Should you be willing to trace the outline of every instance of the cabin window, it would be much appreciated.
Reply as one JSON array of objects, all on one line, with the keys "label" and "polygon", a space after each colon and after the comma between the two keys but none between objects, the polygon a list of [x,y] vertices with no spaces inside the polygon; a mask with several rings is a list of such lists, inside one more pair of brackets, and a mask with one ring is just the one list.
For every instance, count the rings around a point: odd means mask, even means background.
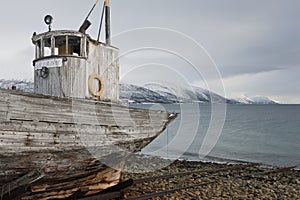
[{"label": "cabin window", "polygon": [[77,56],[81,56],[81,38],[79,37],[73,36],[69,36],[68,39],[68,43],[70,54],[71,55]]},{"label": "cabin window", "polygon": [[85,42],[85,38],[77,36],[64,35],[61,35],[57,36],[48,36],[44,37],[40,40],[35,41],[36,51],[36,59],[39,59],[45,57],[53,56],[57,56],[61,55],[66,56],[70,55],[71,56],[81,56],[79,57],[85,56],[85,51],[86,47]]},{"label": "cabin window", "polygon": [[51,37],[45,37],[44,40],[44,52],[43,50],[44,54],[43,56],[45,57],[48,56],[51,56]]},{"label": "cabin window", "polygon": [[69,49],[67,47],[67,41],[66,36],[59,36],[55,37],[55,45],[54,54],[57,55],[66,55],[70,54],[69,51]]},{"label": "cabin window", "polygon": [[55,39],[54,51],[54,55],[66,55],[81,56],[81,37],[71,36],[56,36]]}]

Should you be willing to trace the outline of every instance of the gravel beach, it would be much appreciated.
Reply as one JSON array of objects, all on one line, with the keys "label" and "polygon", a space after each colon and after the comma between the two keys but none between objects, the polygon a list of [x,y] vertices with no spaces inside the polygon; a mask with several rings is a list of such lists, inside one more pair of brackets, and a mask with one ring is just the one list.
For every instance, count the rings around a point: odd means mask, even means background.
[{"label": "gravel beach", "polygon": [[[124,192],[127,198],[140,196],[160,191],[164,191],[182,187],[195,185],[189,188],[171,192],[171,193],[161,197],[156,197],[152,199],[258,199],[300,199],[300,171],[294,170],[276,173],[265,173],[277,169],[259,166],[253,166],[242,169],[213,171],[217,169],[227,168],[232,166],[245,165],[245,163],[241,164],[224,164],[208,163],[189,161],[173,161],[156,158],[143,158],[137,157],[129,159],[126,163],[125,172],[123,176],[124,180],[131,178],[135,180],[147,177],[154,177],[162,175],[167,175],[182,172],[203,171],[198,173],[185,176],[177,176],[165,179],[157,179],[133,185]],[[164,166],[166,163],[171,165]],[[202,172],[207,170],[210,172]]]}]

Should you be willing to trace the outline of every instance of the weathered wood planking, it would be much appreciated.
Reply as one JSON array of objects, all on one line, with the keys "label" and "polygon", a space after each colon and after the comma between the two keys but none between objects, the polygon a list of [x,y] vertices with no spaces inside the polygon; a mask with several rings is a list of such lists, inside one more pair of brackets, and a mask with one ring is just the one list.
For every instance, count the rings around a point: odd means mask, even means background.
[{"label": "weathered wood planking", "polygon": [[[38,199],[62,199],[66,198],[70,196],[77,191],[82,188],[87,188],[90,190],[86,195],[97,193],[103,190],[118,184],[121,177],[121,173],[123,168],[123,163],[121,162],[112,168],[101,164],[97,165],[97,169],[90,169],[88,172],[83,169],[74,172],[73,169],[73,174],[66,175],[66,177],[62,177],[60,173],[52,173],[51,176],[41,178],[32,183],[28,189],[28,185],[22,188],[25,192],[27,187],[27,193],[21,199],[35,200]],[[5,188],[7,188],[10,186],[6,183]]]},{"label": "weathered wood planking", "polygon": [[[50,146],[55,149],[59,147],[65,148],[82,145],[89,146],[118,143],[120,141],[126,142],[127,140],[147,138],[151,138],[155,136],[163,130],[168,121],[168,113],[160,111],[149,111],[141,109],[129,109],[126,107],[115,104],[103,103],[99,103],[78,100],[73,102],[69,99],[60,99],[38,95],[26,94],[21,94],[16,92],[1,90],[1,95],[6,96],[6,100],[1,102],[2,113],[6,113],[6,119],[0,122],[2,132],[0,148],[23,148],[28,149],[28,147],[46,147]],[[85,144],[80,143],[79,138],[84,138],[83,142]]]},{"label": "weathered wood planking", "polygon": [[[40,199],[65,198],[82,188],[87,187],[91,190],[89,194],[98,192],[119,183],[122,170],[119,165],[128,153],[138,151],[154,139],[160,133],[173,118],[168,112],[129,108],[117,104],[65,98],[58,98],[47,96],[7,90],[0,90],[0,136],[0,187],[12,181],[33,170],[42,170],[45,175],[41,180],[32,185],[32,190],[22,199]],[[107,166],[119,166],[118,170]]]},{"label": "weathered wood planking", "polygon": [[[51,99],[33,98],[30,96],[10,95],[10,101],[8,102],[0,108],[3,113],[8,113],[8,117],[11,119],[20,119],[46,121],[65,123],[74,123],[75,118],[76,123],[87,124],[99,124],[99,122],[103,125],[112,125],[125,126],[129,124],[131,126],[135,125],[154,124],[156,123],[161,124],[165,123],[165,117],[161,111],[149,111],[132,109],[114,104],[89,102],[77,100],[56,101],[58,99]],[[56,118],[59,111],[60,117]]]},{"label": "weathered wood planking", "polygon": [[35,184],[33,184],[31,188],[32,192],[31,194],[23,198],[24,200],[41,199],[45,200],[49,199],[53,199],[66,198],[68,197],[81,188],[88,188],[89,192],[85,195],[89,195],[97,193],[103,190],[118,184],[121,177],[121,169],[123,168],[122,164],[114,167],[115,169],[107,167],[98,173],[93,173],[87,176],[81,177],[74,177],[77,181],[72,180],[66,181],[58,181],[52,184],[43,184],[42,180]]},{"label": "weathered wood planking", "polygon": [[[73,31],[52,31],[37,35],[32,38],[35,42],[41,41],[45,38],[50,37],[62,36],[77,37],[81,45],[82,54],[77,56],[64,54],[65,55],[52,55],[49,57],[40,57],[35,59],[34,63],[43,62],[44,60],[45,67],[48,67],[49,71],[48,77],[42,77],[40,69],[35,68],[34,79],[34,89],[35,93],[43,94],[60,97],[92,98],[93,98],[88,87],[88,82],[90,75],[95,74],[100,75],[103,81],[103,85],[104,90],[100,98],[103,100],[110,100],[115,102],[119,102],[119,51],[117,48],[102,44],[94,40],[88,36],[79,32]],[[60,60],[61,65],[57,66],[52,66],[54,65],[47,66],[47,61],[52,59]],[[95,80],[92,87],[96,89],[99,87]],[[51,43],[55,42],[53,39]]]}]

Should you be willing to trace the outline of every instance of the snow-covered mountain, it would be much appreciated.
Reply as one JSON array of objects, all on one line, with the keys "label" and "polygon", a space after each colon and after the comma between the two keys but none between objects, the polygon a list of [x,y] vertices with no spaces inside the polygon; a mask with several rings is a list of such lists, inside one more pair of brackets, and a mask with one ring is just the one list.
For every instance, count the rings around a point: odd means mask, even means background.
[{"label": "snow-covered mountain", "polygon": [[[193,86],[189,88],[183,88],[179,86],[163,84],[149,84],[142,86],[144,87],[128,84],[120,84],[120,98],[123,103],[190,103],[194,102],[207,103],[220,103],[225,102],[231,104],[277,104],[276,102],[266,97],[252,97],[254,98],[245,97],[235,100],[231,99],[227,99],[215,93],[209,91],[205,89]],[[34,85],[31,81],[9,80],[0,79],[0,88],[9,89],[13,88],[11,87],[16,85],[16,89],[21,91],[28,92],[33,92]]]},{"label": "snow-covered mountain", "polygon": [[224,102],[229,103],[234,103],[234,101],[225,98],[217,94],[205,89],[198,87],[192,86],[188,88],[184,88],[177,85],[160,84],[150,83],[152,84],[147,84],[142,87],[144,87],[148,89],[156,92],[168,98],[173,100],[178,103],[188,103],[192,102],[209,103],[213,102],[216,103],[220,103]]},{"label": "snow-covered mountain", "polygon": [[0,79],[0,88],[7,89],[12,89],[12,86],[16,86],[17,90],[20,90],[26,92],[33,92],[34,85],[33,82],[29,81],[21,80],[8,80]]},{"label": "snow-covered mountain", "polygon": [[128,84],[120,84],[120,98],[123,103],[173,103],[177,102],[175,96],[162,94],[159,93],[146,88],[134,85]]},{"label": "snow-covered mountain", "polygon": [[257,96],[253,97],[249,97],[245,96],[243,97],[238,99],[237,101],[238,101],[243,104],[278,104],[278,103],[272,100],[267,97]]}]

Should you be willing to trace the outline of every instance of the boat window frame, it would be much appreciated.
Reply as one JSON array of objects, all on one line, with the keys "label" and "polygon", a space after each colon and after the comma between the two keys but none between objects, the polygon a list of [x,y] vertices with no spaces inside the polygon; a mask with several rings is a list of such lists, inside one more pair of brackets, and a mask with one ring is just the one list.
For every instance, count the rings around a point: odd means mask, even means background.
[{"label": "boat window frame", "polygon": [[[78,33],[53,32],[49,34],[49,33],[42,35],[38,38],[37,39],[35,43],[36,48],[35,49],[35,54],[36,60],[52,57],[70,57],[87,58],[87,36],[83,34]],[[77,49],[79,48],[78,55],[75,55],[74,52],[70,53],[66,53],[71,50],[69,50],[69,37],[76,38],[80,41],[79,46]],[[55,42],[57,37],[62,37],[65,36],[66,38],[66,48],[65,53],[59,54]],[[45,43],[47,38],[51,38],[51,52],[46,55],[45,54],[45,48],[49,48],[50,47],[46,47]]]},{"label": "boat window frame", "polygon": [[35,43],[35,58],[38,59],[43,57],[42,54],[42,39],[38,39]]},{"label": "boat window frame", "polygon": [[[52,37],[50,36],[45,36],[44,38],[43,36],[42,43],[42,57],[48,57],[52,55]],[[48,46],[45,45],[47,39],[48,41],[50,38],[50,45]]]}]

